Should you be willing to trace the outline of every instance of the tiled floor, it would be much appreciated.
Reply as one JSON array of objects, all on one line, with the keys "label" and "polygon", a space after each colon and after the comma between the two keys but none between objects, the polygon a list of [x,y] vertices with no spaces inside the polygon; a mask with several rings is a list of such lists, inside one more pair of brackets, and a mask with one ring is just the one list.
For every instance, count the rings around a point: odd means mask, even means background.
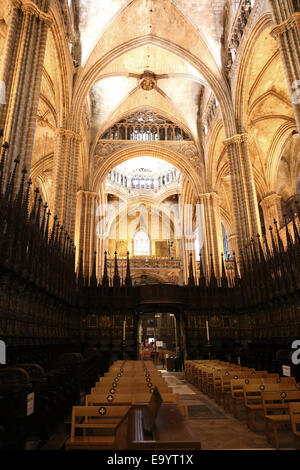
[{"label": "tiled floor", "polygon": [[[200,442],[203,450],[268,450],[273,448],[266,440],[264,429],[264,422],[263,417],[257,420],[257,428],[258,432],[252,432],[246,425],[244,412],[241,421],[237,420],[230,414],[226,412],[211,399],[202,393],[195,387],[186,381],[182,372],[169,372],[162,370],[161,372],[171,388],[180,396],[180,402],[188,407],[189,424]],[[280,429],[280,449],[295,449],[300,450],[300,438],[294,437],[289,427]],[[55,440],[62,440],[66,435],[66,430],[68,426],[64,423],[57,430],[51,438]],[[40,442],[33,439],[29,440],[26,447],[28,449],[36,449],[40,448]]]},{"label": "tiled floor", "polygon": [[[264,423],[262,418],[258,419],[257,424],[258,432],[253,432],[248,429],[245,420],[245,414],[242,414],[242,421],[236,419],[230,414],[226,412],[211,399],[204,395],[195,387],[185,381],[184,373],[178,372],[168,372],[162,370],[163,376],[175,393],[179,394],[181,403],[187,405],[189,416],[189,423],[201,443],[203,450],[252,450],[273,449],[266,439],[264,429]],[[293,436],[289,428],[284,429],[279,429],[280,434],[280,449],[300,449],[300,440]]]}]

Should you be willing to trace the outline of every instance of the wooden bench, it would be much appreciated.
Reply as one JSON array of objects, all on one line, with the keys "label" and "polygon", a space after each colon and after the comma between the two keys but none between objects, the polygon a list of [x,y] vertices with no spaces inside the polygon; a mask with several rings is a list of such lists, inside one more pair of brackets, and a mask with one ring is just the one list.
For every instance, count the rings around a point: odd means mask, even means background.
[{"label": "wooden bench", "polygon": [[277,391],[296,390],[296,384],[294,378],[285,378],[278,382],[274,383],[252,384],[244,386],[244,405],[246,409],[247,413],[247,425],[251,430],[256,431],[256,424],[255,420],[256,414],[263,411],[262,399],[261,395],[263,391],[269,391],[267,392]]},{"label": "wooden bench", "polygon": [[140,382],[135,383],[130,381],[127,382],[120,382],[116,385],[112,383],[106,384],[96,384],[96,387],[92,387],[92,392],[99,393],[115,394],[120,393],[130,393],[137,392],[135,393],[145,392],[153,390],[156,385],[162,393],[172,393],[172,389],[164,382],[158,381],[144,382],[146,381]]},{"label": "wooden bench", "polygon": [[264,413],[266,424],[266,436],[269,443],[271,439],[271,434],[269,426],[270,424],[272,425],[273,435],[275,443],[276,449],[279,449],[279,441],[277,429],[277,424],[286,424],[291,422],[291,416],[289,412],[289,402],[300,402],[300,391],[296,390],[290,390],[286,391],[262,392],[262,401]]},{"label": "wooden bench", "polygon": [[235,418],[240,419],[241,417],[241,406],[244,405],[245,400],[244,395],[244,385],[251,385],[273,383],[277,383],[279,376],[278,374],[269,374],[265,377],[259,377],[253,376],[240,379],[232,380],[231,383],[231,391],[232,393],[231,398],[233,406],[233,413]]},{"label": "wooden bench", "polygon": [[225,367],[227,368],[217,368],[211,371],[207,372],[207,387],[206,385],[207,392],[210,397],[215,399],[219,403],[221,398],[220,394],[222,386],[222,377],[224,376],[228,376],[232,374],[236,375],[242,369],[233,368],[229,368]]},{"label": "wooden bench", "polygon": [[[66,450],[108,450],[115,449],[126,450],[126,439],[129,413],[130,407],[121,406],[117,407],[113,407],[104,405],[106,406],[73,406],[72,413],[71,435],[65,444]],[[82,435],[76,435],[76,429],[81,429]],[[88,436],[88,430],[92,434]]]},{"label": "wooden bench", "polygon": [[[114,396],[112,401],[108,400],[108,396],[103,394],[93,393],[85,396],[85,403],[87,406],[92,405],[105,405],[105,407],[108,402],[110,406],[114,406],[140,404],[147,404],[151,401],[152,393],[144,393],[120,394],[118,396]],[[172,393],[161,393],[158,387],[158,390],[160,393],[163,403],[173,403],[177,404],[178,408],[183,416],[187,421],[189,419],[188,414],[188,410],[187,406],[180,403],[179,395]]]},{"label": "wooden bench", "polygon": [[231,409],[231,403],[230,399],[232,394],[231,388],[233,381],[240,379],[249,378],[254,376],[253,370],[237,370],[233,373],[229,373],[227,372],[221,376],[221,385],[220,389],[217,394],[218,398],[217,399],[218,403],[223,405],[224,409],[230,411]]},{"label": "wooden bench", "polygon": [[201,445],[194,435],[191,429],[175,404],[167,404],[163,403],[160,407],[155,423],[155,427],[151,435],[145,433],[143,425],[143,416],[144,412],[147,407],[139,406],[132,406],[129,417],[129,438],[128,449],[133,450],[201,450]]}]

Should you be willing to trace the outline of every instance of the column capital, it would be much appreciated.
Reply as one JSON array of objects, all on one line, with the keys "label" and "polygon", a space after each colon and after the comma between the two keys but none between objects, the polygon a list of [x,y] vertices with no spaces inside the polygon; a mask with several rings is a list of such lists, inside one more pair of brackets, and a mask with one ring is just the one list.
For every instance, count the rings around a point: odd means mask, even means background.
[{"label": "column capital", "polygon": [[280,37],[289,30],[297,28],[300,29],[300,12],[295,12],[294,14],[282,23],[273,27],[270,33],[273,38],[277,39]]},{"label": "column capital", "polygon": [[281,196],[276,193],[271,193],[264,197],[260,202],[260,204],[261,206],[266,208],[267,209],[271,207],[275,204],[278,204],[282,198]]},{"label": "column capital", "polygon": [[20,7],[24,13],[27,13],[34,16],[44,22],[50,27],[53,22],[53,20],[51,16],[47,13],[43,11],[31,0],[13,0],[13,5],[17,7]]},{"label": "column capital", "polygon": [[251,138],[249,134],[248,133],[245,133],[241,134],[237,134],[231,137],[224,140],[223,142],[225,146],[229,146],[233,144],[238,144],[244,142],[249,142]]},{"label": "column capital", "polygon": [[212,192],[202,193],[198,196],[201,198],[209,199],[211,197],[217,198],[218,200],[219,196],[218,193],[214,191],[210,191]]},{"label": "column capital", "polygon": [[237,239],[238,235],[237,233],[229,233],[231,234],[227,235],[228,241],[229,241],[233,239]]},{"label": "column capital", "polygon": [[95,192],[90,191],[81,189],[77,191],[77,196],[85,195],[87,196],[94,197],[98,197],[98,194]]},{"label": "column capital", "polygon": [[82,136],[78,134],[71,130],[62,128],[57,128],[56,130],[56,134],[59,136],[63,136],[67,138],[68,139],[73,139],[81,142],[83,140]]}]

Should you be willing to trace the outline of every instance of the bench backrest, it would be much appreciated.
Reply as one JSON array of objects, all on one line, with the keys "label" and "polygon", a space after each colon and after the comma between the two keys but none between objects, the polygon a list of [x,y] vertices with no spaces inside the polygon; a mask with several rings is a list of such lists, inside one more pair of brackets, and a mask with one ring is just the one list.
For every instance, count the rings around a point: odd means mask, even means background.
[{"label": "bench backrest", "polygon": [[[87,406],[94,405],[107,405],[107,404],[112,406],[124,403],[132,404],[135,403],[148,403],[152,397],[152,393],[147,392],[143,393],[138,393],[124,394],[120,393],[118,397],[117,394],[115,394],[112,401],[107,401],[108,395],[95,393],[90,394],[85,396],[86,404]],[[179,403],[179,398],[178,394],[170,393],[164,393],[159,390],[160,394],[164,403]]]},{"label": "bench backrest", "polygon": [[272,374],[271,376],[263,377],[258,377],[255,375],[243,378],[231,380],[231,388],[232,396],[233,398],[243,396],[244,394],[244,386],[247,385],[273,384],[279,383],[278,382],[278,378],[279,378],[278,374]]},{"label": "bench backrest", "polygon": [[254,384],[244,385],[244,401],[245,405],[257,404],[261,404],[262,400],[261,395],[264,392],[282,392],[290,390],[295,391],[296,387],[295,383],[289,382],[291,383],[274,383]]},{"label": "bench backrest", "polygon": [[[130,406],[121,406],[115,407],[104,405],[106,406],[73,406],[72,411],[71,438],[72,441],[75,436],[76,428],[81,428],[85,429],[92,428],[96,428],[98,424],[102,424],[109,418],[118,418],[122,419],[130,409]],[[77,418],[81,418],[78,423]]]},{"label": "bench backrest", "polygon": [[[97,396],[97,404],[105,404],[109,405],[122,404],[131,404],[132,402],[132,395],[131,393],[121,394],[109,394],[111,393],[101,394],[97,393],[97,390],[93,391],[93,388],[90,395],[86,395],[86,399],[91,396],[93,397]],[[90,399],[91,401],[89,402],[93,403],[92,399]]]},{"label": "bench backrest", "polygon": [[289,408],[289,401],[296,401],[300,402],[300,391],[296,390],[283,390],[281,391],[265,391],[261,393],[262,399],[262,403],[265,416],[268,416],[269,411],[276,410],[281,410],[283,411]]},{"label": "bench backrest", "polygon": [[149,383],[149,387],[146,383],[136,383],[138,384],[132,383],[125,384],[120,383],[116,388],[112,387],[112,385],[109,386],[105,384],[101,384],[94,387],[97,393],[110,393],[114,394],[123,393],[132,393],[147,392],[153,389],[155,385],[161,391],[172,393],[172,389],[168,385],[164,383],[159,383],[155,384]]}]

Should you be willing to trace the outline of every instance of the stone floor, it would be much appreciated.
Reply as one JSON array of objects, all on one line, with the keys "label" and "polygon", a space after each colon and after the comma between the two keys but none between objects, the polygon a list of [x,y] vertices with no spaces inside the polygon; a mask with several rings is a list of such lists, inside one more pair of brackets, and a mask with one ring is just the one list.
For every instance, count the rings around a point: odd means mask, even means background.
[{"label": "stone floor", "polygon": [[[263,416],[257,418],[257,432],[253,432],[247,428],[245,412],[241,414],[241,421],[234,418],[233,415],[226,412],[211,399],[202,393],[195,387],[186,381],[183,372],[168,372],[162,369],[158,366],[168,384],[173,390],[173,392],[179,394],[180,402],[188,407],[189,423],[200,442],[203,450],[266,450],[275,449],[266,440],[264,429],[264,421]],[[289,426],[279,428],[280,450],[300,450],[300,439],[293,435]],[[58,442],[62,442],[66,437],[66,431],[70,426],[70,418],[60,425],[47,444],[41,448],[55,450]],[[29,450],[40,449],[40,442],[33,438],[28,440],[26,448]]]},{"label": "stone floor", "polygon": [[[199,391],[197,388],[185,381],[184,373],[180,372],[169,372],[161,370],[163,376],[175,393],[179,394],[181,403],[187,405],[189,416],[189,423],[194,432],[199,439],[203,450],[260,450],[275,449],[268,442],[265,437],[263,416],[257,418],[257,428],[258,432],[253,432],[247,428],[245,412],[241,414],[241,421],[234,418],[233,415],[226,412],[211,399]],[[285,427],[281,426],[279,428],[280,449],[300,449],[300,439],[293,435],[289,426]]]}]

